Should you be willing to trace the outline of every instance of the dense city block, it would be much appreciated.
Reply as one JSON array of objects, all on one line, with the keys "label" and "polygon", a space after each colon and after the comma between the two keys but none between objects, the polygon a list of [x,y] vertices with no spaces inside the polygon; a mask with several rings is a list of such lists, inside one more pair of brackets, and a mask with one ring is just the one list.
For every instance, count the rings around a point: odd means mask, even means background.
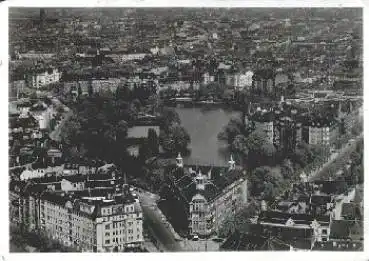
[{"label": "dense city block", "polygon": [[285,250],[290,251],[364,251],[363,216],[364,171],[363,166],[363,60],[362,9],[356,8],[167,8],[9,8],[9,200],[10,252],[136,252]]}]

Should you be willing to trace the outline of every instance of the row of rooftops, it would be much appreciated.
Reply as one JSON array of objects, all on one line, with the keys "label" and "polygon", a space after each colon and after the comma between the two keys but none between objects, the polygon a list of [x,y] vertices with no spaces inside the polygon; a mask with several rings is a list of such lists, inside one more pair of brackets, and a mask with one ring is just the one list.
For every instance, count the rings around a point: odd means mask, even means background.
[{"label": "row of rooftops", "polygon": [[[68,193],[61,191],[54,191],[48,190],[46,186],[42,184],[33,183],[33,184],[22,182],[11,182],[10,186],[10,190],[19,193],[24,196],[28,195],[32,196],[36,199],[47,201],[60,206],[70,208],[67,204],[67,202],[72,202],[74,206],[72,208],[82,214],[84,214],[88,217],[94,219],[97,217],[102,216],[100,209],[105,206],[111,206],[122,205],[135,204],[135,208],[134,212],[140,212],[141,209],[135,197],[130,193],[128,185],[121,185],[118,187],[94,188],[90,188],[78,191],[68,192]],[[82,209],[75,209],[75,203],[84,204],[91,210],[87,212]]]},{"label": "row of rooftops", "polygon": [[[245,177],[245,173],[241,169],[224,167],[198,166],[187,165],[183,167],[171,167],[171,174],[173,174],[174,182],[176,186],[181,192],[187,202],[191,202],[193,197],[197,194],[204,196],[209,203],[214,200],[223,193],[224,189],[233,184],[239,180]],[[199,178],[203,183],[203,188],[199,189],[197,185]]]},{"label": "row of rooftops", "polygon": [[286,224],[289,220],[293,222],[294,224],[299,225],[310,225],[315,221],[321,224],[329,225],[330,221],[330,216],[328,215],[312,215],[308,214],[292,213],[288,213],[276,211],[265,211],[261,212],[258,218],[258,222],[277,224]]},{"label": "row of rooftops", "polygon": [[258,224],[250,224],[247,232],[241,232],[237,231],[230,236],[223,244],[220,249],[224,251],[239,251],[262,250],[291,250],[295,249],[312,250],[326,250],[330,251],[334,250],[339,251],[345,250],[358,251],[363,249],[362,235],[363,231],[363,223],[361,222],[352,223],[342,220],[334,220],[330,228],[330,240],[326,242],[321,241],[321,242],[313,240],[313,230],[310,226],[305,228],[287,227],[270,229]]},{"label": "row of rooftops", "polygon": [[58,183],[62,181],[62,180],[66,180],[72,183],[85,182],[86,182],[86,184],[102,181],[100,182],[107,181],[115,180],[119,180],[122,178],[114,176],[114,173],[109,173],[105,174],[99,174],[83,175],[81,174],[66,176],[48,175],[41,177],[31,179],[33,183],[45,184],[50,183]]},{"label": "row of rooftops", "polygon": [[[42,194],[40,198],[45,201],[51,202],[57,205],[71,209],[79,213],[87,215],[90,218],[94,219],[105,215],[101,213],[101,208],[111,206],[120,206],[119,212],[114,214],[128,214],[122,206],[127,205],[134,204],[134,213],[138,213],[141,212],[141,208],[138,203],[129,191],[127,192],[122,192],[118,194],[111,194],[111,191],[107,192],[103,193],[99,193],[94,195],[88,192],[82,193],[64,193],[46,192]],[[81,204],[85,205],[85,209],[80,207]]]},{"label": "row of rooftops", "polygon": [[268,122],[283,121],[287,120],[302,124],[306,126],[318,127],[322,127],[331,126],[335,125],[337,121],[333,114],[326,114],[326,115],[315,113],[310,113],[301,110],[292,106],[280,106],[276,108],[265,109],[261,109],[259,106],[255,112],[251,113],[249,119],[255,122]]},{"label": "row of rooftops", "polygon": [[[247,229],[241,233],[237,231],[229,237],[221,247],[222,250],[266,250],[258,246],[254,249],[252,243],[261,240],[265,241],[265,237],[284,244],[278,249],[269,248],[268,250],[287,250],[284,245],[290,245],[291,249],[320,250],[354,250],[352,251],[362,250],[363,246],[363,222],[362,215],[357,216],[358,205],[356,201],[362,201],[362,193],[359,186],[358,191],[358,199],[356,199],[356,192],[354,202],[346,203],[342,203],[342,219],[338,220],[332,219],[330,214],[320,214],[290,213],[272,210],[273,211],[262,211],[259,216],[257,224],[249,224]],[[321,195],[311,195],[309,202],[313,203],[317,206],[323,206],[333,202],[335,193],[333,192],[329,195],[325,194]],[[329,227],[329,242],[323,242],[315,241],[314,230],[320,226]],[[321,190],[324,186],[328,187],[336,185],[335,181],[318,181],[313,184],[307,183],[302,185],[320,186]]]}]

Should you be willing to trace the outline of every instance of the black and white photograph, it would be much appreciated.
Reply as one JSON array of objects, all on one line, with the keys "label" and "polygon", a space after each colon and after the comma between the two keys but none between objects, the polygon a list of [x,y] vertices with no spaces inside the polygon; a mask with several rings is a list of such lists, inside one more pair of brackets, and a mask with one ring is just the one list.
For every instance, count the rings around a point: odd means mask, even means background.
[{"label": "black and white photograph", "polygon": [[150,252],[310,251],[364,251],[364,166],[363,7],[326,8],[189,7],[38,7],[8,7],[8,181],[8,201],[9,253],[72,252],[121,252]]}]

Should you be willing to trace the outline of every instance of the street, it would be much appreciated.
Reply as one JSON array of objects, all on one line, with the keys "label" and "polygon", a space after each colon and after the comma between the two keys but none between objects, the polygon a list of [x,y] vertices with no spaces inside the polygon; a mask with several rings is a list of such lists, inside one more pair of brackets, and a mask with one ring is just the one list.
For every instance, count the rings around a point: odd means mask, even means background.
[{"label": "street", "polygon": [[171,252],[178,251],[183,251],[180,244],[176,240],[174,235],[170,229],[166,225],[163,221],[159,212],[156,205],[155,198],[148,193],[143,192],[143,193],[138,192],[139,197],[143,211],[144,217],[149,230],[149,233],[158,241],[160,250],[165,251]]},{"label": "street", "polygon": [[211,239],[200,239],[197,241],[189,240],[185,239],[185,240],[181,242],[181,244],[185,250],[183,251],[199,252],[199,251],[203,252],[207,252],[218,251],[220,246],[223,243],[221,242],[216,242]]},{"label": "street", "polygon": [[344,158],[348,155],[353,151],[355,150],[356,145],[363,137],[363,133],[360,134],[360,135],[356,137],[354,141],[348,143],[340,150],[336,156],[337,157],[333,157],[320,168],[314,172],[310,175],[309,175],[308,179],[309,183],[311,181],[318,180],[323,178],[325,174],[327,174],[329,170],[332,166],[332,164],[336,164],[340,167],[334,172],[336,173],[339,169],[342,164],[342,167],[347,163]]},{"label": "street", "polygon": [[33,162],[27,163],[23,165],[15,166],[9,168],[9,171],[12,171],[16,169],[23,168],[28,168],[32,167],[33,164],[37,162],[39,158],[37,157]]},{"label": "street", "polygon": [[50,133],[49,135],[51,139],[56,141],[60,141],[60,135],[64,125],[67,120],[73,115],[73,110],[72,112],[71,110],[66,113],[58,126],[56,126],[55,130]]}]

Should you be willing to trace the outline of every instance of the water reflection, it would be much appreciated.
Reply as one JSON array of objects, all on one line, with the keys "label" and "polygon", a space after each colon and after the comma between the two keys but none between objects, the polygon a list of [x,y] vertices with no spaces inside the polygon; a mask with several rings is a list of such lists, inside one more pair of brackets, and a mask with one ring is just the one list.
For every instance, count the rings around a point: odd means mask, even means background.
[{"label": "water reflection", "polygon": [[230,156],[225,143],[218,140],[217,135],[232,117],[240,117],[240,112],[220,108],[202,107],[203,108],[195,107],[190,108],[179,107],[175,108],[178,113],[182,123],[188,132],[191,138],[190,151],[189,155],[184,158],[185,164],[209,164],[219,166],[226,165]]}]

